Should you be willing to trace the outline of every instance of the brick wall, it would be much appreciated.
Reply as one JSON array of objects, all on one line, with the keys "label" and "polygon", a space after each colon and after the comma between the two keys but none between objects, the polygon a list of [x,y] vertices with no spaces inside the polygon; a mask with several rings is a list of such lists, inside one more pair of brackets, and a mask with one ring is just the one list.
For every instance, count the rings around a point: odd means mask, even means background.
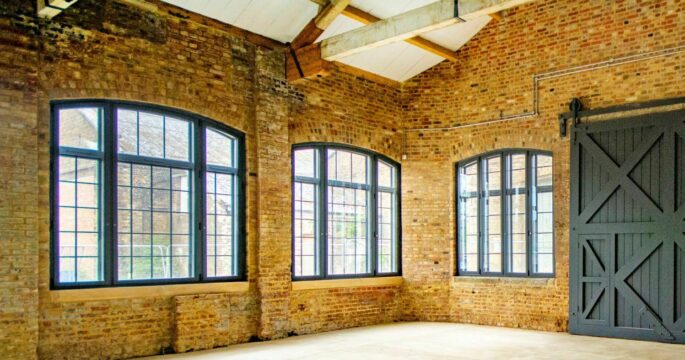
[{"label": "brick wall", "polygon": [[[41,179],[40,197],[44,224],[48,221],[48,179],[49,100],[69,98],[110,98],[140,101],[180,108],[209,117],[245,132],[248,145],[255,142],[254,114],[255,62],[257,46],[223,28],[205,26],[182,17],[144,11],[111,1],[103,2],[85,0],[78,3],[55,22],[42,25],[40,37],[43,47],[40,53],[38,105],[40,135],[39,139]],[[40,324],[38,354],[40,358],[124,358],[157,353],[174,345],[174,299],[168,296],[148,298],[73,303],[51,302],[48,289],[49,269],[48,228],[37,239],[40,246],[40,280],[41,304],[38,319]],[[249,292],[230,295],[230,322],[239,324],[229,338],[231,342],[244,342],[256,334],[258,311],[256,288],[252,285]],[[248,188],[248,214],[254,214],[257,187],[254,178],[250,176]],[[251,216],[248,225],[248,247],[253,249],[257,241],[256,223]],[[248,277],[256,279],[255,252],[249,250]],[[251,152],[247,162],[248,172],[256,172],[256,156]],[[181,348],[191,348],[195,346],[183,344]],[[194,348],[207,346],[205,341]],[[226,343],[217,340],[216,345]]]},{"label": "brick wall", "polygon": [[[400,162],[402,138],[398,128],[400,115],[400,89],[374,83],[345,73],[335,73],[315,81],[301,81],[294,85],[290,110],[289,135],[291,144],[311,142],[327,142],[348,144],[382,153]],[[314,289],[291,291],[289,307],[290,316],[289,333],[298,335],[396,321],[399,316],[399,286],[369,287],[360,287],[339,289]]]},{"label": "brick wall", "polygon": [[[595,1],[547,0],[508,10],[501,21],[493,21],[459,51],[458,63],[444,62],[403,85],[404,126],[406,130],[408,159],[403,162],[403,243],[405,286],[403,319],[441,320],[558,331],[566,331],[568,316],[569,180],[570,159],[568,138],[560,139],[557,115],[568,110],[569,100],[577,96],[590,108],[685,95],[684,71],[685,53],[676,51],[667,56],[661,56],[685,44],[685,4],[671,1]],[[483,152],[502,148],[535,148],[553,152],[556,265],[556,278],[547,280],[455,277],[454,192],[454,163]],[[514,120],[448,130],[438,129],[501,119],[506,116],[534,112],[533,77],[537,74],[544,74],[539,81],[539,114]],[[579,72],[565,71],[571,68],[612,60],[612,64]],[[651,58],[644,56],[628,59],[623,57],[656,52]]]},{"label": "brick wall", "polygon": [[[30,358],[37,347],[38,320],[36,315],[38,311],[38,245],[37,237],[40,211],[37,205],[38,193],[38,126],[36,109],[37,95],[37,75],[35,69],[37,65],[36,42],[29,31],[14,28],[4,18],[0,22],[0,135],[0,188],[2,192],[0,199],[0,276],[0,352],[8,353],[17,358]],[[8,7],[10,11],[19,12],[21,7],[3,3],[0,7]]]},{"label": "brick wall", "polygon": [[[281,191],[290,185],[290,144],[303,141],[333,141],[355,144],[395,156],[399,154],[398,129],[392,125],[399,118],[398,91],[340,73],[327,80],[346,90],[350,96],[364,98],[358,107],[348,107],[333,88],[313,83],[293,87],[283,79],[284,54],[280,47],[248,33],[150,0],[156,10],[144,10],[113,1],[81,0],[53,21],[36,20],[33,2],[14,0],[0,4],[0,74],[0,110],[3,133],[2,146],[3,186],[7,191],[0,202],[2,238],[0,309],[0,350],[11,358],[24,359],[36,356],[46,359],[126,358],[176,350],[200,349],[247,341],[254,336],[263,339],[284,337],[291,333],[303,333],[396,320],[398,287],[360,287],[340,293],[322,290],[318,305],[310,304],[304,313],[291,307],[302,300],[300,292],[291,296],[290,265],[290,193]],[[49,100],[69,98],[104,98],[140,101],[183,109],[223,122],[246,133],[248,183],[247,206],[247,240],[249,291],[221,295],[158,296],[96,301],[55,301],[49,289]],[[308,314],[331,324],[314,327],[292,316]],[[218,302],[225,307],[209,315],[198,311]],[[196,329],[207,329],[209,339],[192,336]],[[354,321],[347,320],[350,311],[361,317]],[[306,130],[297,130],[300,125],[307,123]]]},{"label": "brick wall", "polygon": [[[142,10],[114,1],[81,0],[53,21],[36,20],[32,1],[10,0],[0,3],[0,184],[3,190],[0,205],[0,350],[8,359],[123,358],[155,354],[175,346],[179,350],[206,348],[248,341],[252,337],[266,339],[402,320],[453,321],[563,331],[567,326],[568,283],[569,143],[558,136],[557,116],[575,96],[591,107],[679,96],[685,93],[684,53],[671,53],[572,74],[563,72],[540,79],[538,114],[520,119],[449,130],[439,128],[486,121],[534,111],[533,75],[684,45],[685,4],[672,1],[543,1],[506,12],[504,19],[490,24],[460,51],[458,62],[441,64],[397,88],[378,84],[339,71],[321,79],[290,84],[283,80],[283,50],[244,31],[150,1],[157,10]],[[246,133],[248,179],[247,210],[248,291],[222,295],[155,296],[113,300],[54,302],[49,289],[49,99],[108,98],[140,101],[185,109],[218,120]],[[290,192],[290,145],[310,141],[340,142],[366,148],[402,160],[403,286],[365,286],[325,289],[293,290],[290,278]],[[537,148],[554,152],[556,278],[547,280],[454,278],[455,261],[454,210],[454,162],[488,150],[513,147]],[[210,338],[194,338],[183,329],[205,329],[216,334]],[[194,311],[210,306],[214,312]]]}]

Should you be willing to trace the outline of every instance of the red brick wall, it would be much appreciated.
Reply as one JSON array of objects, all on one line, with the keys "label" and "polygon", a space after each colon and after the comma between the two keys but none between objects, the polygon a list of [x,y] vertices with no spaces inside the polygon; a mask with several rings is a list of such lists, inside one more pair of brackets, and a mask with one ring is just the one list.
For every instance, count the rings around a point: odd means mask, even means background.
[{"label": "red brick wall", "polygon": [[[677,48],[685,45],[685,3],[670,1],[597,1],[547,0],[508,10],[501,21],[493,21],[459,51],[459,62],[445,62],[403,84],[404,123],[406,130],[408,159],[403,162],[403,242],[405,285],[403,319],[441,320],[560,331],[567,329],[568,309],[569,182],[569,141],[559,137],[558,114],[566,111],[569,100],[577,96],[590,108],[685,95],[685,52]],[[528,279],[494,279],[455,277],[454,163],[483,152],[503,148],[534,148],[552,151],[554,156],[554,193],[556,260],[556,277],[550,280]],[[534,111],[533,75],[562,70],[561,75],[539,80],[539,114],[520,119],[449,130],[428,131],[424,130],[478,123]],[[612,60],[613,64],[579,73],[562,72],[566,69]],[[649,60],[644,56],[627,61],[624,57],[662,50]],[[669,49],[680,51],[669,56],[663,56]]]},{"label": "red brick wall", "polygon": [[[29,33],[21,29],[15,29],[4,18],[0,22],[0,168],[0,190],[0,267],[0,351],[15,358],[31,358],[37,345],[38,320],[36,315],[38,311],[38,244],[36,240],[39,227],[40,209],[37,205],[39,180],[38,167],[38,124],[36,111],[37,95],[37,75],[35,71],[37,64],[36,42]],[[20,10],[7,4],[0,7],[9,7],[11,12]]]},{"label": "red brick wall", "polygon": [[[348,144],[378,152],[400,161],[402,140],[398,127],[401,114],[399,89],[374,83],[345,73],[336,73],[313,81],[301,81],[293,85],[293,100],[290,105],[289,135],[291,144],[310,142],[327,142]],[[396,321],[399,315],[399,286],[380,287],[358,287],[339,289],[317,289],[292,291],[290,298],[290,334],[305,334]]]},{"label": "red brick wall", "polygon": [[[331,141],[351,143],[396,156],[400,153],[398,129],[390,125],[399,118],[399,92],[341,73],[326,80],[362,101],[352,108],[338,92],[322,84],[289,85],[283,78],[284,52],[278,47],[273,49],[253,43],[269,43],[239,30],[198,17],[186,18],[186,14],[155,1],[156,11],[141,10],[113,1],[81,0],[53,21],[36,20],[32,3],[15,0],[0,5],[0,75],[0,111],[3,131],[1,163],[4,170],[0,180],[7,190],[0,203],[3,259],[0,276],[6,286],[0,289],[0,323],[0,350],[11,358],[26,359],[37,355],[44,359],[119,358],[156,354],[175,345],[179,349],[196,349],[248,341],[252,336],[267,339],[283,337],[291,333],[303,333],[396,320],[398,287],[378,289],[368,287],[345,290],[349,297],[324,290],[319,303],[305,307],[318,326],[297,317],[304,313],[291,307],[302,300],[300,293],[291,294],[290,265],[290,194],[282,190],[290,188],[290,144],[303,141]],[[161,296],[111,300],[64,302],[54,300],[49,287],[49,100],[67,98],[100,98],[134,100],[184,109],[223,122],[246,133],[248,184],[247,204],[248,290],[209,301],[203,296]],[[213,320],[190,317],[188,312],[224,300],[229,302],[222,316],[228,314],[229,334],[222,329],[212,341],[196,339],[183,333],[184,329],[213,328]],[[356,312],[357,320],[349,321],[348,314]],[[308,122],[306,131],[297,128]]]},{"label": "red brick wall", "polygon": [[[31,1],[11,0],[0,3],[0,183],[3,190],[0,202],[0,351],[8,358],[122,358],[154,354],[184,338],[186,349],[244,342],[254,335],[265,339],[394,321],[398,319],[467,322],[561,331],[567,328],[569,143],[558,136],[557,116],[572,97],[580,97],[588,107],[596,107],[683,95],[685,91],[682,52],[540,80],[538,116],[450,130],[421,130],[481,122],[533,111],[533,75],[685,45],[685,4],[672,1],[542,1],[507,12],[501,21],[491,23],[460,51],[458,63],[443,63],[395,89],[342,73],[291,85],[283,79],[283,50],[271,50],[256,36],[198,17],[186,19],[184,14],[153,1],[161,10],[148,12],[111,1],[81,0],[53,22],[37,21]],[[248,179],[247,210],[249,290],[216,298],[163,296],[100,301],[54,302],[48,289],[49,273],[49,100],[65,98],[111,98],[141,101],[180,108],[221,121],[246,133]],[[404,286],[293,290],[290,279],[290,192],[290,145],[310,141],[330,141],[360,146],[402,160],[403,273]],[[454,162],[491,149],[527,146],[554,152],[556,278],[547,280],[454,278]],[[215,301],[230,301],[222,316],[228,315],[228,336],[221,320],[215,341],[194,343],[183,336],[175,322],[178,300],[187,311]],[[192,326],[213,327],[213,321],[197,323],[190,317]]]}]

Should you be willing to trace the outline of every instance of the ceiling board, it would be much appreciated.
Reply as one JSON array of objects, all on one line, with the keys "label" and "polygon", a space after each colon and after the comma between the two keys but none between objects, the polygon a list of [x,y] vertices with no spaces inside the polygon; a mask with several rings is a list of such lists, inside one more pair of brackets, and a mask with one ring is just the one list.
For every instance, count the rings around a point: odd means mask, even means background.
[{"label": "ceiling board", "polygon": [[[290,42],[296,37],[309,21],[316,16],[320,6],[309,0],[162,0],[179,7],[282,42]],[[442,62],[443,58],[405,42],[389,44],[341,59],[340,62],[396,81],[404,81]],[[489,16],[480,18],[427,33],[421,37],[454,51],[460,48],[491,20]],[[388,18],[435,2],[438,0],[352,0],[351,5],[379,18]],[[319,38],[318,41],[364,26],[363,24],[344,16],[338,16]]]},{"label": "ceiling board", "polygon": [[459,23],[454,25],[422,34],[421,37],[454,51],[458,50],[462,46],[467,42],[493,19],[489,16],[484,16],[463,23]]},{"label": "ceiling board", "polygon": [[436,2],[438,0],[394,0],[390,1],[386,0],[352,0],[351,5],[357,8],[380,18],[387,18]]},{"label": "ceiling board", "polygon": [[397,81],[404,81],[433,66],[443,61],[443,58],[404,42],[397,42],[369,50],[343,58],[339,62],[362,69],[369,72]]},{"label": "ceiling board", "polygon": [[249,31],[267,37],[283,42],[291,42],[302,29],[318,13],[318,6],[309,0],[162,0],[168,3]]}]

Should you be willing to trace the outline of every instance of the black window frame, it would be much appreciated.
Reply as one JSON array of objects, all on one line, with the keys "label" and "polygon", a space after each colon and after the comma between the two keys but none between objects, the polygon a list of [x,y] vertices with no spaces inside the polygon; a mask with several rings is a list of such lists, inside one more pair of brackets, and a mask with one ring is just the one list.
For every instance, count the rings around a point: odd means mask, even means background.
[{"label": "black window frame", "polygon": [[[175,108],[141,102],[99,99],[50,100],[50,188],[49,192],[50,212],[50,290],[144,286],[247,281],[246,264],[246,157],[245,134],[229,126],[198,114]],[[196,157],[190,162],[193,177],[191,226],[193,231],[193,276],[188,278],[118,280],[117,245],[117,169],[119,157],[117,143],[117,116],[116,112],[118,108],[179,117],[190,122],[192,129],[189,145]],[[83,282],[59,282],[58,226],[59,188],[59,161],[60,155],[58,114],[61,109],[97,107],[102,109],[100,136],[102,159],[100,175],[100,192],[101,232],[103,281]],[[213,166],[205,164],[205,130],[210,128],[225,133],[235,138],[238,149],[235,175],[237,195],[236,206],[237,227],[234,252],[236,264],[236,274],[232,276],[206,277],[206,225],[205,192],[206,172]],[[150,164],[157,162],[164,167],[170,162],[180,165],[184,161],[150,159]]]},{"label": "black window frame", "polygon": [[[330,142],[309,142],[293,144],[291,148],[291,229],[295,221],[295,186],[296,182],[294,154],[296,150],[313,149],[318,152],[318,162],[317,166],[318,174],[318,214],[315,220],[317,233],[316,242],[318,250],[316,266],[320,275],[308,276],[295,276],[295,230],[291,230],[291,281],[298,281],[367,278],[402,276],[402,268],[401,175],[401,164],[389,157],[379,153],[352,145]],[[328,223],[328,168],[326,155],[329,149],[348,151],[362,154],[369,157],[370,163],[370,181],[371,203],[369,207],[369,218],[371,222],[370,253],[368,254],[371,272],[362,274],[328,274],[328,248],[327,243]],[[377,214],[379,189],[377,177],[378,161],[382,161],[395,168],[396,175],[395,196],[397,207],[395,216],[396,224],[395,232],[396,236],[396,258],[397,270],[393,272],[378,272],[378,218]]]},{"label": "black window frame", "polygon": [[[454,167],[455,173],[455,272],[455,276],[494,277],[534,278],[556,278],[556,230],[554,226],[555,211],[553,201],[552,202],[552,273],[534,273],[532,258],[534,254],[532,249],[533,235],[532,229],[533,223],[533,186],[531,180],[536,174],[537,168],[531,166],[532,160],[535,155],[549,156],[554,164],[554,157],[552,151],[524,148],[508,148],[482,153],[456,162]],[[526,167],[525,191],[526,199],[526,272],[514,272],[508,271],[508,258],[510,254],[507,237],[508,233],[507,227],[509,221],[507,216],[509,204],[506,198],[512,190],[507,189],[509,178],[510,166],[507,160],[510,155],[521,155],[525,155]],[[500,272],[488,272],[484,271],[485,244],[483,219],[484,215],[484,194],[487,190],[483,188],[484,182],[483,162],[496,156],[500,157],[500,190],[496,192],[501,195],[501,251],[502,255]],[[475,163],[477,166],[477,200],[478,208],[477,212],[478,222],[478,271],[461,271],[459,262],[460,228],[460,169]],[[554,182],[549,187],[554,198]]]}]

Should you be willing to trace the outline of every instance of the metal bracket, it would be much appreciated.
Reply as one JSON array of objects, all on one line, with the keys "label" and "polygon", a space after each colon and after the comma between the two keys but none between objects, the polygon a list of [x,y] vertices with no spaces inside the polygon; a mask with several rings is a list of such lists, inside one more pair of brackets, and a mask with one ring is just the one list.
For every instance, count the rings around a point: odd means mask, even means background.
[{"label": "metal bracket", "polygon": [[568,119],[562,114],[560,114],[559,117],[560,136],[561,138],[565,138],[567,135],[567,121]]},{"label": "metal bracket", "polygon": [[573,114],[574,123],[573,124],[574,126],[578,124],[579,122],[579,112],[583,110],[583,106],[581,101],[577,98],[573,98],[569,104],[569,109]]},{"label": "metal bracket", "polygon": [[459,0],[454,0],[454,18],[458,19],[461,22],[465,22],[467,21],[459,17]]},{"label": "metal bracket", "polygon": [[304,74],[295,50],[292,46],[291,43],[286,43],[289,49],[291,55],[301,78],[304,78]]},{"label": "metal bracket", "polygon": [[570,114],[559,114],[560,137],[565,138],[567,135],[567,123],[569,119],[567,115],[571,115],[573,122],[573,126],[578,125],[579,121],[579,113],[583,110],[583,106],[581,101],[577,98],[573,98],[569,104]]}]

